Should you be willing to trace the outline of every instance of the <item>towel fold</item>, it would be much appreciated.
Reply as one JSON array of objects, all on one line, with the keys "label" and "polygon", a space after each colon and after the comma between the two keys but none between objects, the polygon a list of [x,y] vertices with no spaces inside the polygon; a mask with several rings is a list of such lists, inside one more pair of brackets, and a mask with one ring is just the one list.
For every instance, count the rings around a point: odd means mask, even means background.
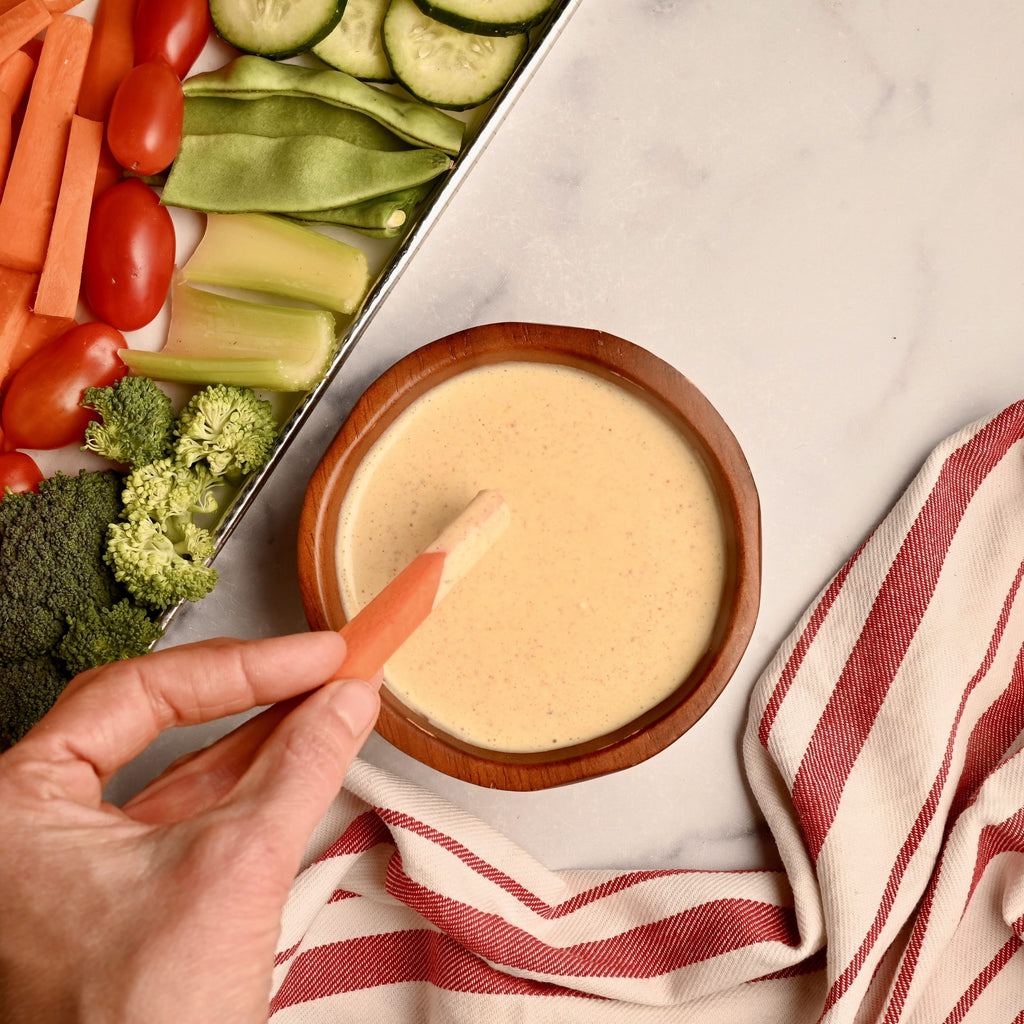
[{"label": "towel fold", "polygon": [[550,871],[502,835],[417,785],[358,761],[321,829],[326,841],[296,881],[285,910],[271,1006],[274,1024],[307,1022],[476,1024],[699,1021],[704,1024],[839,1022],[1024,1024],[1024,689],[1024,401],[961,431],[938,447],[897,504],[815,600],[754,687],[744,741],[745,771],[777,845],[782,871]]}]

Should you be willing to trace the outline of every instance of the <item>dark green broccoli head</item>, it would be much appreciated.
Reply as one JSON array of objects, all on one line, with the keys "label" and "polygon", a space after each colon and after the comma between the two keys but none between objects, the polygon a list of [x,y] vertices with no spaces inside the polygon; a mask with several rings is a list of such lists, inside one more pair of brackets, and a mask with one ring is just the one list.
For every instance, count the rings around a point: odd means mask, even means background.
[{"label": "dark green broccoli head", "polygon": [[69,674],[74,675],[100,665],[144,654],[162,634],[162,628],[143,608],[126,597],[108,609],[86,604],[69,620],[68,629],[57,649],[57,654],[67,667]]},{"label": "dark green broccoli head", "polygon": [[34,658],[9,661],[0,657],[0,750],[6,749],[18,741],[52,706],[71,677],[63,665],[49,654]]},{"label": "dark green broccoli head", "polygon": [[59,473],[40,483],[38,493],[10,494],[0,504],[0,661],[34,658],[53,650],[66,630],[68,617],[87,604],[108,607],[126,595],[105,563],[107,528],[120,517],[122,476],[113,470],[68,476]]},{"label": "dark green broccoli head", "polygon": [[158,460],[169,453],[174,437],[174,413],[171,399],[152,378],[126,375],[110,387],[86,389],[82,405],[100,414],[100,419],[87,425],[83,450],[89,450],[113,461],[133,465],[141,465]]}]

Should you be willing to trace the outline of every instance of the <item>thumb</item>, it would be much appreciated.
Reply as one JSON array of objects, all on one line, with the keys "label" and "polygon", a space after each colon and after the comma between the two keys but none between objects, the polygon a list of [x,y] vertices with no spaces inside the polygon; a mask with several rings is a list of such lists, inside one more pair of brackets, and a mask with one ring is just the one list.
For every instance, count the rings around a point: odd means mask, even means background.
[{"label": "thumb", "polygon": [[227,802],[246,813],[251,828],[263,830],[277,850],[297,867],[311,833],[341,788],[346,771],[372,729],[381,704],[375,686],[360,680],[337,680],[321,687],[290,712],[271,733],[236,786]]}]

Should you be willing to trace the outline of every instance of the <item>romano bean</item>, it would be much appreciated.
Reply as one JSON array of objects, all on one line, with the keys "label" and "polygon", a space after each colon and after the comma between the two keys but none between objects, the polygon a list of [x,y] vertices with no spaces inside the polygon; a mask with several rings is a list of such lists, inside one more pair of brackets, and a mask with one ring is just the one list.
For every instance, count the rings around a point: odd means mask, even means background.
[{"label": "romano bean", "polygon": [[407,149],[411,146],[377,121],[360,111],[336,106],[319,100],[292,96],[270,96],[247,100],[215,96],[191,96],[186,99],[183,134],[202,135],[230,132],[275,137],[302,135],[324,135],[342,139],[365,148],[389,151]]},{"label": "romano bean", "polygon": [[162,199],[165,204],[211,212],[264,212],[293,213],[347,206],[428,182],[449,169],[452,159],[436,149],[415,149],[393,152],[366,149],[343,140],[324,136],[302,136],[279,138],[227,133],[185,136],[164,185]]},{"label": "romano bean", "polygon": [[314,210],[289,213],[293,219],[310,223],[327,223],[351,228],[372,237],[386,238],[395,236],[402,230],[410,214],[426,197],[432,186],[431,182],[359,203],[327,210]]},{"label": "romano bean", "polygon": [[185,96],[215,96],[245,100],[257,99],[271,95],[302,96],[365,113],[412,145],[438,149],[455,157],[461,149],[465,127],[462,121],[418,101],[405,99],[384,91],[337,70],[311,68],[243,54],[217,70],[193,76],[184,83]]}]

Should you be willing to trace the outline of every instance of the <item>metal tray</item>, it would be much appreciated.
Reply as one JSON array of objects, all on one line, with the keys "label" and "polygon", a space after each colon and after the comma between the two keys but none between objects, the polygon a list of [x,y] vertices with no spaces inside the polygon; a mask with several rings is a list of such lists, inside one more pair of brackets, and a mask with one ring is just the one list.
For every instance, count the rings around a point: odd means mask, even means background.
[{"label": "metal tray", "polygon": [[[218,552],[243,517],[359,341],[425,238],[450,202],[514,103],[582,0],[557,0],[546,20],[531,33],[531,44],[526,56],[505,87],[484,109],[470,112],[471,120],[467,129],[468,140],[450,171],[440,181],[416,214],[407,230],[390,243],[392,248],[360,307],[341,336],[337,352],[322,380],[305,395],[284,423],[272,456],[262,468],[247,479],[221,517],[215,532],[215,545]],[[168,623],[181,606],[176,604],[163,615],[163,623]]]}]

